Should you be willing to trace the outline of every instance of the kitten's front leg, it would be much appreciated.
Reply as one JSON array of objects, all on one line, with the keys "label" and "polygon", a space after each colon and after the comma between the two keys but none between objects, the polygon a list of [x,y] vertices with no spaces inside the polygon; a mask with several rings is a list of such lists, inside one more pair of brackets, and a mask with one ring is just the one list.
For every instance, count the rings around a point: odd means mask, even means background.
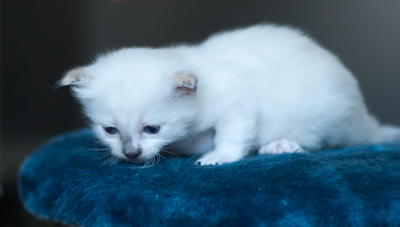
[{"label": "kitten's front leg", "polygon": [[217,124],[215,128],[216,132],[214,140],[215,147],[214,150],[202,156],[197,162],[202,165],[211,165],[227,163],[238,161],[244,157],[248,154],[251,147],[251,144],[254,139],[255,118],[251,117],[248,117],[248,112],[247,115],[241,116],[226,117]]}]

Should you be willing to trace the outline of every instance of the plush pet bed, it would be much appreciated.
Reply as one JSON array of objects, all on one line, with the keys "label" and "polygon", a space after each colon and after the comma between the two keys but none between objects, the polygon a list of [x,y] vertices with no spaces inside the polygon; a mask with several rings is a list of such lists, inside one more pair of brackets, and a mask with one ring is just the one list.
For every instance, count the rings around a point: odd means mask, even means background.
[{"label": "plush pet bed", "polygon": [[256,155],[235,163],[213,166],[199,166],[195,164],[195,158],[185,158],[167,157],[151,168],[140,168],[128,163],[109,163],[102,147],[89,130],[85,129],[60,136],[52,140],[32,154],[24,163],[21,168],[19,183],[20,196],[27,210],[38,217],[70,224],[86,226],[253,226],[390,226],[400,226],[400,144],[356,146],[337,150],[328,150],[313,154]]}]

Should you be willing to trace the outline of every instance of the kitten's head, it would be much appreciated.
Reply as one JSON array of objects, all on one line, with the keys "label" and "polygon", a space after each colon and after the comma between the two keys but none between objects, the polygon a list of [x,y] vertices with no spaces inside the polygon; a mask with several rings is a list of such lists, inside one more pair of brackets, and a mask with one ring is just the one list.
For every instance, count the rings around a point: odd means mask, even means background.
[{"label": "kitten's head", "polygon": [[82,104],[85,113],[91,121],[93,129],[101,140],[107,145],[115,156],[128,160],[141,162],[153,158],[164,146],[181,139],[187,134],[195,113],[194,109],[197,81],[190,69],[178,55],[166,49],[129,48],[131,49],[124,49],[101,56],[91,65],[74,69],[67,73],[60,82],[61,86],[71,85],[75,95]]}]

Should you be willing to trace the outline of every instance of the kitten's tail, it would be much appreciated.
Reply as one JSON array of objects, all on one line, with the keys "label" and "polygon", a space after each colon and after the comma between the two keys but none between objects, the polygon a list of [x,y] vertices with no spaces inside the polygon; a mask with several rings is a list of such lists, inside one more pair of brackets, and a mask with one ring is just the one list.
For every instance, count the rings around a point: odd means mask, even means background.
[{"label": "kitten's tail", "polygon": [[349,135],[350,141],[356,142],[353,144],[374,144],[393,143],[400,142],[400,127],[389,125],[382,125],[377,119],[370,115],[368,113],[366,109],[360,108],[361,111],[358,112],[358,114],[354,115],[350,121],[349,120],[350,126],[352,132],[350,137]]},{"label": "kitten's tail", "polygon": [[377,133],[376,132],[376,137],[374,142],[379,143],[391,143],[400,142],[400,128],[395,126],[387,125],[383,125],[379,127]]}]

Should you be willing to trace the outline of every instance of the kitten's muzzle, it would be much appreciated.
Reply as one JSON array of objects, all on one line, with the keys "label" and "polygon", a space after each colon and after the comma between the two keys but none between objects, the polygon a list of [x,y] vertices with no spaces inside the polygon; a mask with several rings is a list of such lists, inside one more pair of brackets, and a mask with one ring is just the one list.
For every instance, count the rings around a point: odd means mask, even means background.
[{"label": "kitten's muzzle", "polygon": [[142,153],[142,147],[140,145],[136,148],[135,148],[130,144],[132,143],[126,143],[124,146],[123,150],[123,154],[130,159],[135,159],[139,157]]}]

